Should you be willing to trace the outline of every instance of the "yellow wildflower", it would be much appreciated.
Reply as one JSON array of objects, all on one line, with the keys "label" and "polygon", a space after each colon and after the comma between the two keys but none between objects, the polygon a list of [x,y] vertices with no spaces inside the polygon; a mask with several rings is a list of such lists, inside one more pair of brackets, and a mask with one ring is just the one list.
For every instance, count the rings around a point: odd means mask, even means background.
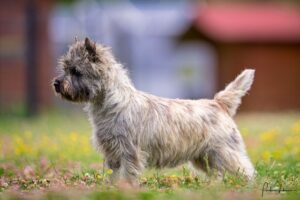
[{"label": "yellow wildflower", "polygon": [[25,131],[24,134],[25,138],[29,140],[33,139],[32,138],[32,132],[30,131]]},{"label": "yellow wildflower", "polygon": [[293,133],[299,134],[300,132],[300,120],[296,122],[292,125],[291,129]]},{"label": "yellow wildflower", "polygon": [[103,178],[102,177],[100,174],[97,174],[96,176],[96,180],[97,178],[98,180]]},{"label": "yellow wildflower", "polygon": [[263,142],[272,142],[277,135],[278,135],[278,131],[274,129],[271,130],[263,132],[260,136],[260,140]]},{"label": "yellow wildflower", "polygon": [[178,177],[175,175],[171,175],[170,178],[175,179]]},{"label": "yellow wildflower", "polygon": [[74,143],[78,141],[78,137],[79,138],[77,133],[73,132],[69,135],[70,139],[69,137],[70,141],[72,141]]},{"label": "yellow wildflower", "polygon": [[111,169],[109,169],[105,172],[109,175],[111,175],[113,172],[113,170]]},{"label": "yellow wildflower", "polygon": [[275,159],[279,159],[282,158],[283,152],[282,148],[281,150],[277,150],[272,153],[272,155]]},{"label": "yellow wildflower", "polygon": [[265,151],[262,153],[262,157],[265,161],[270,159],[271,155],[272,154],[268,151]]}]

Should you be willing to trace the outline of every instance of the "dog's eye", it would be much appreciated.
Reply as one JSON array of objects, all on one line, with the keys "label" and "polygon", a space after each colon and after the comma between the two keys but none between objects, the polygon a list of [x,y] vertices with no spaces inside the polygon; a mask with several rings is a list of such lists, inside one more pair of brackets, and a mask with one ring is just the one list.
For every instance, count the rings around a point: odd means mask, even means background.
[{"label": "dog's eye", "polygon": [[74,67],[75,68],[71,68],[70,71],[71,74],[77,76],[81,76],[82,74]]}]

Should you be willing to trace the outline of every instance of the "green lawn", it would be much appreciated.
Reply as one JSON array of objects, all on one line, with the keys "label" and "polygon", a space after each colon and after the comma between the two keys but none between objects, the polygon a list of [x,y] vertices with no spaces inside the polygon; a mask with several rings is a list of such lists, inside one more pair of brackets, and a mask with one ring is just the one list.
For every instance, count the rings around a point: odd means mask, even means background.
[{"label": "green lawn", "polygon": [[[215,199],[219,198],[228,199],[300,199],[300,113],[246,114],[238,115],[236,119],[245,141],[250,156],[257,169],[258,174],[254,181],[248,182],[239,176],[226,174],[222,181],[213,177],[208,178],[203,174],[195,174],[186,164],[175,169],[153,170],[147,170],[140,179],[141,187],[137,189],[126,190],[118,188],[110,184],[108,180],[111,170],[103,168],[103,159],[92,148],[89,141],[91,130],[85,112],[49,112],[33,118],[28,118],[4,115],[0,116],[0,199],[31,198],[38,199],[42,198],[47,199],[143,199],[147,200],[154,199]],[[283,190],[296,190],[292,191],[270,192],[266,191],[262,198],[262,190],[264,183],[268,183],[268,189]]]}]

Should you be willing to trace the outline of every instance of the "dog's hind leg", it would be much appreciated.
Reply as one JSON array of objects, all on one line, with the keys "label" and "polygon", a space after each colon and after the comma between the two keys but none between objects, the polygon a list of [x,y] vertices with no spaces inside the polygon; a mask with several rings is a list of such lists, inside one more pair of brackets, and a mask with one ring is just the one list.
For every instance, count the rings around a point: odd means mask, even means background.
[{"label": "dog's hind leg", "polygon": [[197,169],[200,169],[204,171],[209,174],[211,174],[215,169],[220,177],[222,175],[227,171],[231,173],[239,173],[246,176],[249,180],[250,179],[252,178],[255,172],[253,165],[245,154],[236,150],[233,150],[227,147],[222,147],[224,148],[215,149],[211,149],[204,154],[199,157],[199,158],[192,161],[193,166]]},{"label": "dog's hind leg", "polygon": [[204,172],[209,176],[217,175],[219,178],[223,175],[225,170],[224,169],[219,163],[220,163],[220,158],[217,158],[214,152],[212,151],[210,151],[203,154],[202,154],[197,158],[191,161],[192,166],[197,170],[200,170]]}]

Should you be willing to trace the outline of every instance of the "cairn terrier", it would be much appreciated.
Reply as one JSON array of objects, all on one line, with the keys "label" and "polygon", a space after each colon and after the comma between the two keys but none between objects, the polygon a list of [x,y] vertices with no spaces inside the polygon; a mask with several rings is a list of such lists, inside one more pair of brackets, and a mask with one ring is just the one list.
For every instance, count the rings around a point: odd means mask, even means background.
[{"label": "cairn terrier", "polygon": [[54,79],[53,86],[56,93],[64,99],[85,104],[93,130],[92,141],[96,149],[104,153],[106,166],[113,170],[112,179],[123,180],[133,185],[138,183],[138,175],[143,171],[144,167],[154,167],[158,168],[169,167],[174,167],[189,161],[197,169],[207,172],[214,169],[221,175],[227,172],[234,173],[238,171],[250,179],[255,173],[254,168],[246,153],[244,142],[236,125],[232,118],[235,114],[241,102],[241,99],[251,87],[254,76],[254,70],[246,69],[222,91],[218,92],[213,99],[186,100],[178,99],[170,99],[159,97],[139,91],[134,87],[122,65],[115,60],[109,48],[93,42],[87,38],[83,41],[76,41],[59,61],[60,75]]}]

